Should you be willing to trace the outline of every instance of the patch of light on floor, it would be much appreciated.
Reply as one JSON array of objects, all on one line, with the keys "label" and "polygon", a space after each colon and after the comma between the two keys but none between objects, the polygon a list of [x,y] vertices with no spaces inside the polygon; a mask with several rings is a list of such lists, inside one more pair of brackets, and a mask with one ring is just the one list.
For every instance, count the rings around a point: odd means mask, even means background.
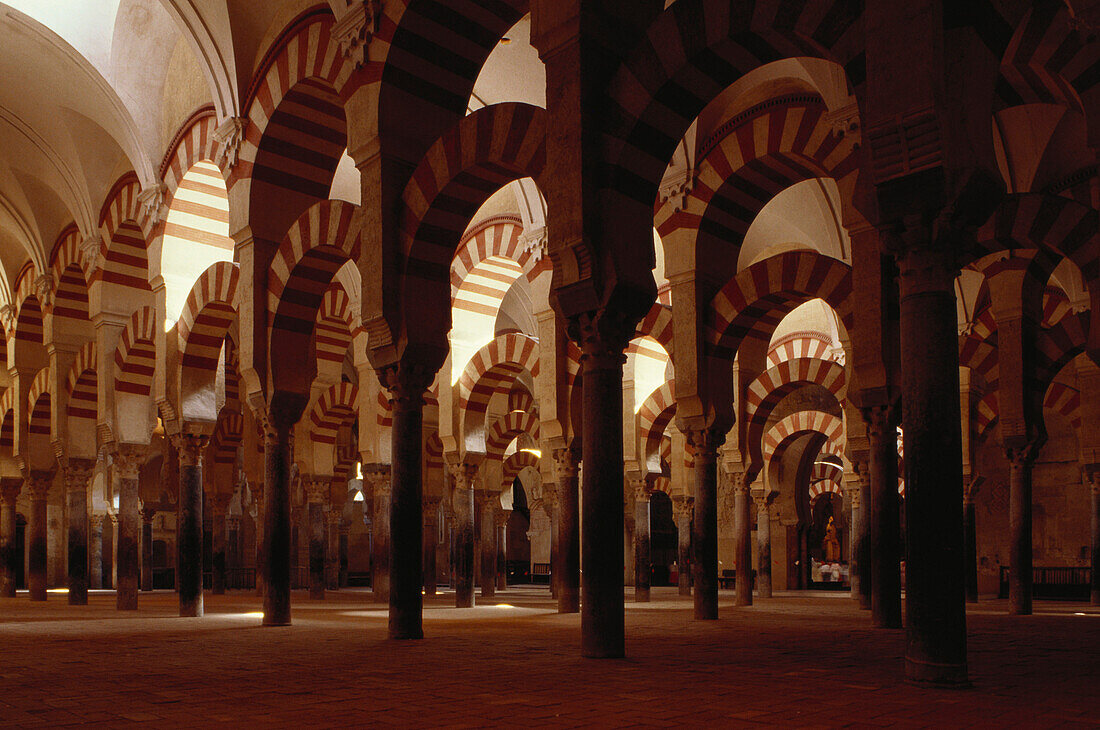
[{"label": "patch of light on floor", "polygon": [[65,594],[69,593],[69,588],[50,588],[52,589],[47,589],[47,593],[52,593]]},{"label": "patch of light on floor", "polygon": [[263,618],[265,614],[261,611],[257,611],[253,612],[248,612],[236,615],[241,617],[252,618]]},{"label": "patch of light on floor", "polygon": [[510,604],[502,603],[500,604],[496,604],[495,608],[499,608],[512,609],[516,607]]}]

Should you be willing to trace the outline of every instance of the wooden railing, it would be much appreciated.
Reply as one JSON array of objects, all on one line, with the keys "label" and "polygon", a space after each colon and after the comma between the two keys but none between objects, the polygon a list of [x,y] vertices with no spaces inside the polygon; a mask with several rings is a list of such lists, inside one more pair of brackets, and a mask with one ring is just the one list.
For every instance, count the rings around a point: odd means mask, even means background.
[{"label": "wooden railing", "polygon": [[[1033,567],[1033,598],[1072,600],[1088,600],[1090,596],[1092,569],[1088,567]],[[999,598],[1007,598],[1009,593],[1009,567],[1002,566],[1000,572]]]}]

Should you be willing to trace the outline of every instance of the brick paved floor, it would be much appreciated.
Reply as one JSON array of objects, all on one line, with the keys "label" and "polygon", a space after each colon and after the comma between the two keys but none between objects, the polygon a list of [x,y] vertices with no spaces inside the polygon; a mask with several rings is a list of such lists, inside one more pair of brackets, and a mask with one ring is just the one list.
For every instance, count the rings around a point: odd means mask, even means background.
[{"label": "brick paved floor", "polygon": [[653,604],[627,604],[627,660],[586,660],[579,657],[579,616],[557,616],[544,589],[517,588],[498,595],[498,605],[460,611],[449,607],[450,595],[430,600],[425,615],[426,641],[387,642],[385,609],[369,603],[369,593],[352,590],[333,593],[322,603],[295,592],[293,627],[260,628],[257,597],[241,594],[207,598],[205,619],[178,619],[173,593],[142,594],[138,613],[118,614],[112,593],[94,594],[88,607],[68,607],[64,595],[51,594],[46,604],[31,605],[25,594],[0,601],[0,724],[4,726],[53,727],[84,722],[114,727],[143,721],[157,727],[592,725],[623,726],[960,726],[1096,727],[1100,694],[1100,609],[1079,604],[1038,603],[1035,617],[1009,618],[1003,602],[982,602],[969,615],[971,675],[975,688],[965,691],[923,691],[901,683],[903,632],[869,629],[869,619],[845,595],[783,595],[748,608],[732,608],[732,595],[724,592],[719,622],[693,622],[690,603],[668,589],[655,589]]}]

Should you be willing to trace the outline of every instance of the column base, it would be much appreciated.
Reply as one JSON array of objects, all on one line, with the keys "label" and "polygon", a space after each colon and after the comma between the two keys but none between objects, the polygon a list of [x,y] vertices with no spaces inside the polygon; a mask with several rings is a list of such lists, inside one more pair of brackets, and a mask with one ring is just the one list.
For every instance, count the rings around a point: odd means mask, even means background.
[{"label": "column base", "polygon": [[966,664],[940,664],[928,662],[920,662],[906,657],[905,666],[905,679],[907,683],[915,686],[946,689],[969,689],[973,687],[968,678],[968,669]]}]

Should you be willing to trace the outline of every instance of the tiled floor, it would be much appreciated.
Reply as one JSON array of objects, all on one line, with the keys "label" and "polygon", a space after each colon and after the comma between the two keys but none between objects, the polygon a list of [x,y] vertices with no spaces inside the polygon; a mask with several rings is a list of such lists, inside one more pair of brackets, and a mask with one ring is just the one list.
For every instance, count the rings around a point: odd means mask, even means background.
[{"label": "tiled floor", "polygon": [[1003,601],[980,603],[969,617],[972,690],[924,691],[901,683],[903,632],[875,630],[845,595],[785,595],[736,610],[725,593],[719,622],[693,622],[690,603],[668,589],[655,589],[652,604],[627,604],[627,660],[587,660],[579,657],[579,616],[557,616],[544,589],[517,588],[498,595],[497,605],[459,611],[449,607],[449,594],[428,601],[424,642],[387,642],[385,607],[369,604],[370,593],[344,590],[319,603],[295,593],[293,627],[260,628],[258,598],[242,594],[207,598],[205,619],[178,619],[173,593],[142,594],[138,613],[116,613],[113,594],[94,594],[88,607],[68,607],[64,595],[51,594],[46,604],[32,605],[26,596],[0,600],[0,724],[4,727],[97,723],[110,727],[145,721],[157,727],[590,725],[793,726],[833,727],[846,725],[1096,727],[1100,701],[1100,609],[1079,604],[1038,603],[1035,617],[1009,618]]}]

